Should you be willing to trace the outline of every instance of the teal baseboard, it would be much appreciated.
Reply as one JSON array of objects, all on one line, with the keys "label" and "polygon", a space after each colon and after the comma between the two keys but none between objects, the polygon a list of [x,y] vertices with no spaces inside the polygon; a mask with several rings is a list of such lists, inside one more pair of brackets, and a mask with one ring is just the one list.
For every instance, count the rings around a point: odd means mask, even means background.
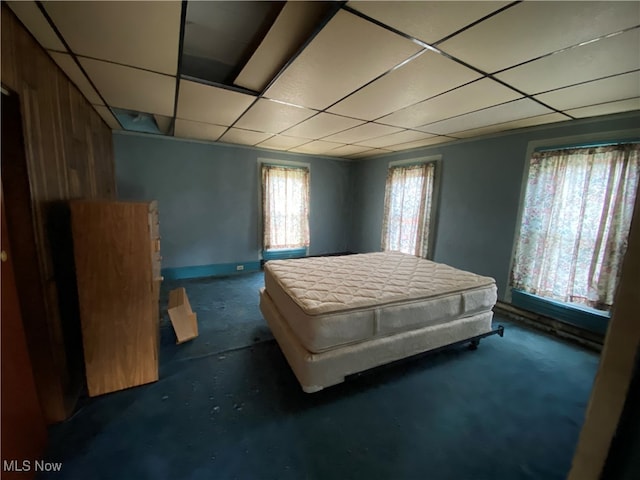
[{"label": "teal baseboard", "polygon": [[[162,269],[162,274],[165,279],[185,279],[206,277],[213,276],[225,276],[233,274],[256,271],[260,270],[260,261],[252,261],[250,262],[241,262],[225,264],[212,264],[208,265],[166,268]],[[237,269],[238,266],[243,266],[242,270]]]},{"label": "teal baseboard", "polygon": [[307,248],[300,248],[298,249],[292,249],[270,250],[265,250],[262,252],[264,261],[299,258],[307,256]]},{"label": "teal baseboard", "polygon": [[515,306],[522,309],[576,326],[600,334],[606,334],[609,318],[608,313],[585,307],[577,306],[541,297],[518,290],[513,289],[511,303]]}]

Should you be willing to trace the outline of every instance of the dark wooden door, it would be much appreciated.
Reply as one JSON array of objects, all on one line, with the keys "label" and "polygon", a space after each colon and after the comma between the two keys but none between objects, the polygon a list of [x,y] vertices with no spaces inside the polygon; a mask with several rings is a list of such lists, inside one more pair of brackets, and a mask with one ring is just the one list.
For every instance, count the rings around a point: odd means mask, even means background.
[{"label": "dark wooden door", "polygon": [[28,473],[16,471],[2,471],[2,478],[7,480],[14,479],[34,478],[34,462],[42,456],[46,441],[46,428],[36,391],[31,363],[28,352],[17,293],[7,229],[4,202],[0,186],[1,222],[1,315],[0,319],[1,351],[1,446],[2,467],[8,466],[7,462],[13,462],[14,470],[27,469]]}]

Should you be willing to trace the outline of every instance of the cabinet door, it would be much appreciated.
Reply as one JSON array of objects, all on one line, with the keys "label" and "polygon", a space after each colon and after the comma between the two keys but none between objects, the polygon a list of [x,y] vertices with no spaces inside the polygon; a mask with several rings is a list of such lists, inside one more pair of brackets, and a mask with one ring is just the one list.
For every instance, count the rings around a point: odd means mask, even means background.
[{"label": "cabinet door", "polygon": [[88,390],[91,397],[97,395],[151,382],[158,379],[158,321],[154,306],[154,290],[151,273],[152,269],[148,222],[148,205],[122,202],[106,202],[78,201],[71,204],[75,259]]}]

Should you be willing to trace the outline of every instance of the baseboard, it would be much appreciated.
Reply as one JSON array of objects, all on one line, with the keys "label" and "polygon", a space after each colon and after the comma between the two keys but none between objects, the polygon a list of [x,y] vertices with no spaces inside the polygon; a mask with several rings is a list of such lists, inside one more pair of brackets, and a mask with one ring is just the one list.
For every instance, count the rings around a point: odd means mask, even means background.
[{"label": "baseboard", "polygon": [[494,312],[500,314],[504,315],[510,319],[557,336],[566,339],[573,341],[600,353],[602,349],[604,341],[604,336],[594,332],[522,309],[504,302],[498,301],[494,308]]},{"label": "baseboard", "polygon": [[[226,276],[234,274],[257,271],[261,269],[260,261],[251,261],[249,262],[243,262],[194,266],[167,268],[162,269],[162,274],[165,279],[185,279],[206,277],[215,276]],[[240,265],[242,269],[237,269]]]}]

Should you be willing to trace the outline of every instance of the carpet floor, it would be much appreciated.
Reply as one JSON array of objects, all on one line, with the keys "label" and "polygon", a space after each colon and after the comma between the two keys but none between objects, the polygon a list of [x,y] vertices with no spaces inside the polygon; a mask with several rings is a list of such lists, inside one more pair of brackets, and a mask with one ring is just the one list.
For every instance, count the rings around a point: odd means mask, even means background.
[{"label": "carpet floor", "polygon": [[586,349],[496,317],[495,322],[506,326],[504,339],[494,336],[483,340],[476,352],[459,346],[388,365],[348,378],[345,383],[311,395],[302,392],[258,310],[258,290],[262,285],[261,273],[221,278],[166,282],[161,305],[166,306],[168,289],[184,285],[199,322],[200,336],[189,343],[177,345],[166,316],[161,321],[160,380],[156,383],[85,400],[72,418],[50,428],[47,461],[62,462],[62,472],[43,474],[39,478],[100,479],[410,479],[451,480],[464,479],[517,480],[564,479],[569,471],[599,358]]}]

